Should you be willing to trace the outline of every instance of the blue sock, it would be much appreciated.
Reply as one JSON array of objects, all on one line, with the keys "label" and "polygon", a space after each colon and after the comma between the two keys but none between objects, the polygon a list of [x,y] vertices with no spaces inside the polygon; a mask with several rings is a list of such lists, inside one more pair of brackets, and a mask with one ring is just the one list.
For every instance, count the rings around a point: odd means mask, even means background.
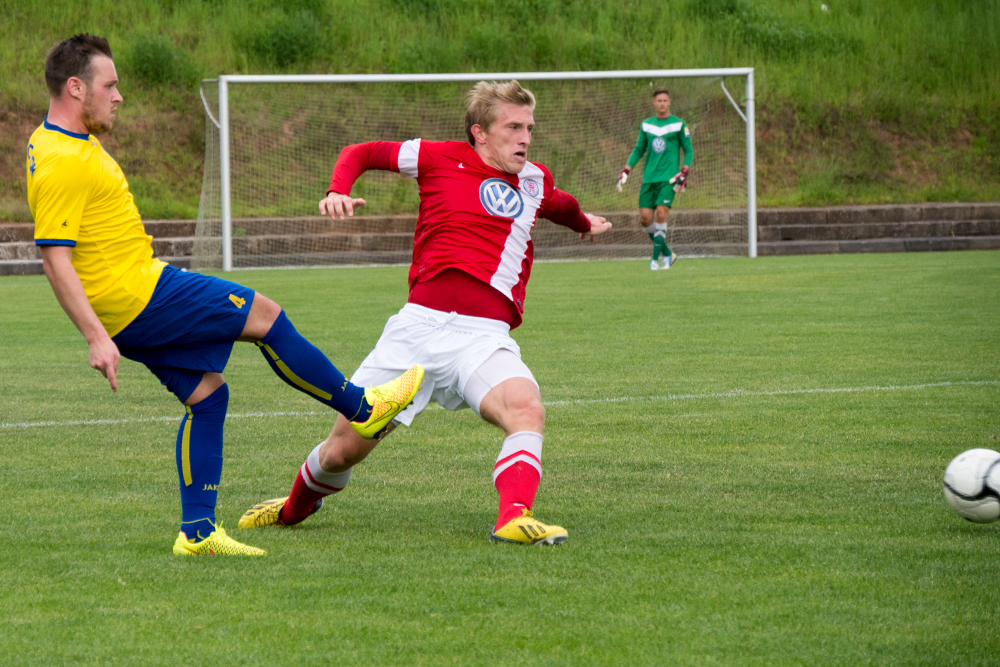
[{"label": "blue sock", "polygon": [[321,351],[300,335],[282,311],[268,333],[257,343],[267,361],[278,376],[290,386],[309,395],[341,413],[351,421],[365,421],[373,410],[364,397],[364,389],[349,382]]},{"label": "blue sock", "polygon": [[182,522],[181,529],[189,539],[200,541],[208,537],[215,528],[215,508],[223,464],[223,428],[229,401],[229,387],[225,383],[195,406],[186,406],[187,413],[181,423],[176,444],[176,459],[179,476],[182,507]]}]

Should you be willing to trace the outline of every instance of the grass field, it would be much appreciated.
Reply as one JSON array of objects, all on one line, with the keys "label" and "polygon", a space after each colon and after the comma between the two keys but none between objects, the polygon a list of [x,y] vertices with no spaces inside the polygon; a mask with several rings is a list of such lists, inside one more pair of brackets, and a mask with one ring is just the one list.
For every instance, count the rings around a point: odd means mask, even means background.
[{"label": "grass field", "polygon": [[[173,444],[181,410],[145,369],[123,361],[117,396],[88,365],[85,344],[59,309],[43,276],[0,280],[0,315],[7,341],[0,351],[0,435],[6,521],[0,551],[0,662],[7,664],[214,664],[877,665],[996,665],[998,650],[1000,525],[970,525],[948,510],[939,488],[946,463],[966,448],[1000,446],[1000,252],[966,252],[680,261],[670,272],[649,273],[645,262],[538,264],[529,291],[525,323],[515,334],[548,402],[544,476],[536,508],[539,518],[567,526],[571,540],[561,548],[519,548],[487,543],[496,501],[489,475],[502,438],[470,413],[430,409],[409,429],[400,429],[356,469],[350,487],[300,528],[246,533],[234,528],[240,514],[255,501],[285,493],[305,455],[329,430],[331,414],[278,381],[250,345],[238,345],[226,373],[232,390],[219,514],[235,536],[270,552],[265,559],[179,559],[169,553],[180,516]],[[385,320],[405,300],[405,268],[237,273],[236,279],[280,301],[300,329],[343,368],[353,370],[374,343]]]}]

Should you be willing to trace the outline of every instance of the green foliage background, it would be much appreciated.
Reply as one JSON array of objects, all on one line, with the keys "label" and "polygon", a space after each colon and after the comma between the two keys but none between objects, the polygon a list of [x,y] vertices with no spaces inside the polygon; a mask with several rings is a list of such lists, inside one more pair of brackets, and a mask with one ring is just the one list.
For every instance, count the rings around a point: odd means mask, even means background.
[{"label": "green foliage background", "polygon": [[[51,44],[81,30],[107,35],[116,51],[126,102],[110,146],[129,174],[141,208],[146,216],[194,215],[199,187],[203,114],[197,95],[196,79],[221,73],[306,72],[350,73],[617,69],[752,66],[756,67],[761,203],[767,205],[1000,198],[1000,0],[830,1],[825,12],[819,0],[691,0],[671,3],[601,0],[377,0],[366,4],[335,0],[132,0],[80,2],[28,0],[6,4],[0,24],[0,124],[10,124],[4,166],[0,167],[0,217],[23,217],[23,157],[14,155],[47,106],[41,65]],[[170,143],[169,160],[156,148]],[[147,141],[128,137],[140,132]]]}]

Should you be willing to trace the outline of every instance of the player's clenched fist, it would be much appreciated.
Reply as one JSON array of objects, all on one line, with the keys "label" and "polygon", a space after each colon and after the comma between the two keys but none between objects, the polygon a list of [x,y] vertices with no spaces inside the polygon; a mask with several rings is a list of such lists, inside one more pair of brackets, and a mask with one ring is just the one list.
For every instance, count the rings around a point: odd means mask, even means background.
[{"label": "player's clenched fist", "polygon": [[321,215],[328,215],[334,220],[345,220],[345,213],[348,218],[354,215],[354,208],[366,205],[366,200],[358,198],[353,198],[348,195],[344,195],[334,192],[330,192],[327,197],[319,202],[319,210]]}]

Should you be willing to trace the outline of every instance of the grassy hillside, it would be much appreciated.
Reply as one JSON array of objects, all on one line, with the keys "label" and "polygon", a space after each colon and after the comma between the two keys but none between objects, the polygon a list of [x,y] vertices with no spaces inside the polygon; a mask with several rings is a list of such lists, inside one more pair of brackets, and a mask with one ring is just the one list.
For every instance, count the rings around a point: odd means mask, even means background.
[{"label": "grassy hillside", "polygon": [[47,107],[42,71],[45,52],[53,42],[82,30],[107,35],[115,49],[125,100],[116,129],[104,142],[126,170],[144,216],[179,217],[195,215],[200,187],[204,116],[196,92],[201,77],[240,72],[419,72],[745,66],[756,67],[758,118],[759,199],[762,205],[800,205],[857,202],[1000,199],[1000,0],[830,1],[825,12],[818,0],[689,0],[672,3],[560,0],[377,0],[366,4],[335,0],[195,0],[29,1],[6,5],[0,25],[0,142],[0,218],[28,219],[23,190],[23,146]]}]

